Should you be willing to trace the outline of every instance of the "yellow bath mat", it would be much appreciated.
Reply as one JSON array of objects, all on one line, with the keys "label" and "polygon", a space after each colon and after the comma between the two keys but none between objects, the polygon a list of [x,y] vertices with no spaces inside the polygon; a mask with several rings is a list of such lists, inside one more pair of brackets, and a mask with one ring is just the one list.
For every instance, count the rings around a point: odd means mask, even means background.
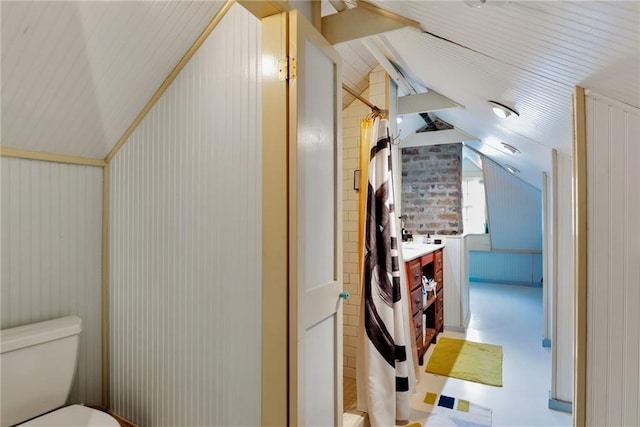
[{"label": "yellow bath mat", "polygon": [[495,386],[502,387],[502,361],[503,357],[502,346],[472,342],[464,340],[442,337],[438,341],[426,368],[426,372],[485,384]]}]

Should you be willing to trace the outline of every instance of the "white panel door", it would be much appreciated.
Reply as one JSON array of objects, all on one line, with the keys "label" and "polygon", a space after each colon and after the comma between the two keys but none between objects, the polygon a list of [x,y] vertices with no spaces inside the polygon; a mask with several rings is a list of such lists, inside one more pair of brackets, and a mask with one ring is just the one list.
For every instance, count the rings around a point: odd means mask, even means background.
[{"label": "white panel door", "polygon": [[342,304],[340,298],[342,287],[342,233],[341,138],[340,107],[341,103],[339,55],[297,10],[289,13],[289,52],[291,72],[289,86],[290,119],[289,140],[290,331],[290,424],[302,426],[334,426],[342,424]]}]

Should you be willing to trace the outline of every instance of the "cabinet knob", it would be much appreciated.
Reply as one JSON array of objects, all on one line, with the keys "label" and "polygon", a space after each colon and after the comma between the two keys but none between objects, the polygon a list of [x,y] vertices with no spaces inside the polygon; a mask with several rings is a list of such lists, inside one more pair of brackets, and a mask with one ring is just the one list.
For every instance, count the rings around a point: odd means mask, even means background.
[{"label": "cabinet knob", "polygon": [[346,300],[349,299],[350,295],[351,294],[347,291],[344,291],[339,294],[339,297]]}]

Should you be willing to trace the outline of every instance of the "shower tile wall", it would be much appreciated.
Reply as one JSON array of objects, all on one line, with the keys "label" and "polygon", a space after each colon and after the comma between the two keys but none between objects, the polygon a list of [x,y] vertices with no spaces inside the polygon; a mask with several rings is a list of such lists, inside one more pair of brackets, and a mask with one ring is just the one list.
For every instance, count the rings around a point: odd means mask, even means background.
[{"label": "shower tile wall", "polygon": [[[369,108],[361,102],[356,100],[343,110],[343,156],[344,198],[343,202],[344,216],[343,236],[344,260],[344,289],[350,293],[351,297],[345,301],[344,310],[344,350],[343,354],[344,362],[344,376],[348,378],[356,378],[356,359],[358,340],[358,327],[360,307],[360,285],[358,267],[358,194],[353,188],[353,180],[354,170],[359,169],[359,145],[360,123],[370,112]],[[369,88],[362,93],[362,97],[383,108],[386,102],[385,71],[378,67],[371,72],[369,79]]]}]

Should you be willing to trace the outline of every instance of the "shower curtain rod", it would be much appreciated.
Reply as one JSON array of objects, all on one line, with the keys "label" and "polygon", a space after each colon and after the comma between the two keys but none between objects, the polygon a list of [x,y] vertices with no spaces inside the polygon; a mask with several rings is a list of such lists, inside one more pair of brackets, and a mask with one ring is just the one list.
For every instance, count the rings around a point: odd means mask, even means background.
[{"label": "shower curtain rod", "polygon": [[344,90],[369,107],[374,112],[376,112],[382,114],[384,111],[367,100],[358,94],[352,89],[345,84],[343,82],[342,86],[343,90]]}]

